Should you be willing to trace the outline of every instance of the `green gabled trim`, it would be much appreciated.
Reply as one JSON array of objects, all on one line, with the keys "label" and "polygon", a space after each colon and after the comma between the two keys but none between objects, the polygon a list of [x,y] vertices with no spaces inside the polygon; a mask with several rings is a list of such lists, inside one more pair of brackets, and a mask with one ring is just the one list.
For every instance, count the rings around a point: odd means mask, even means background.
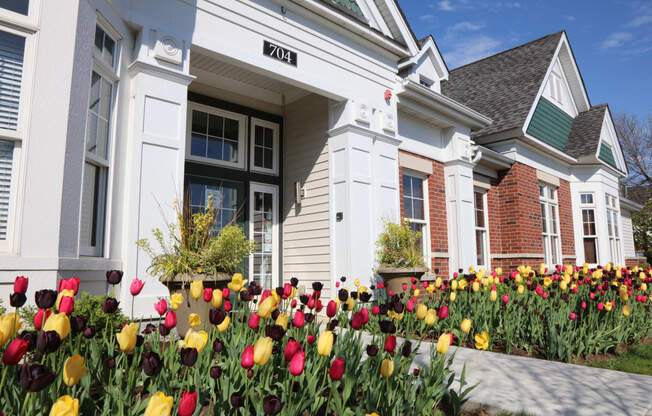
[{"label": "green gabled trim", "polygon": [[357,17],[363,19],[365,19],[364,15],[361,9],[355,0],[326,0],[326,2],[329,2],[347,11]]},{"label": "green gabled trim", "polygon": [[573,122],[573,118],[544,97],[540,97],[539,101],[528,127],[527,133],[546,143],[558,149],[563,151],[566,146]]},{"label": "green gabled trim", "polygon": [[599,153],[599,159],[605,162],[611,166],[617,169],[617,165],[611,148],[601,143]]}]

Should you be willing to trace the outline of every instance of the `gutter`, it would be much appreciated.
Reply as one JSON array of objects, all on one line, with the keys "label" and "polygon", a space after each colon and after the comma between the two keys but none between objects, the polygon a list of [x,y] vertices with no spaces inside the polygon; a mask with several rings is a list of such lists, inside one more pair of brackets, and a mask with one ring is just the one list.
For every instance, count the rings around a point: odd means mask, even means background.
[{"label": "gutter", "polygon": [[509,169],[513,165],[514,161],[510,158],[500,153],[485,147],[479,145],[474,147],[475,154],[473,158],[472,163],[477,164],[486,164],[505,169]]},{"label": "gutter", "polygon": [[638,211],[643,210],[644,206],[636,202],[621,196],[619,199],[620,199],[620,204],[631,211]]},{"label": "gutter", "polygon": [[427,88],[410,80],[406,79],[401,84],[402,90],[396,93],[399,96],[408,98],[436,111],[468,123],[472,129],[480,129],[487,126],[492,123],[491,119],[472,109],[448,97]]}]

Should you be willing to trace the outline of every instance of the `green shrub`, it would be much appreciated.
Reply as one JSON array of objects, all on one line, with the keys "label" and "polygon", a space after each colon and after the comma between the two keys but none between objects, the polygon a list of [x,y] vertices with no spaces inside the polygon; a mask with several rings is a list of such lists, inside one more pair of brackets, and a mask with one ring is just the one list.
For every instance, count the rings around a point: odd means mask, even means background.
[{"label": "green shrub", "polygon": [[239,226],[233,225],[226,225],[215,238],[210,241],[205,249],[200,254],[200,261],[209,272],[213,273],[219,271],[223,271],[229,273],[233,273],[242,262],[255,248],[255,242],[248,240],[243,231]]},{"label": "green shrub", "polygon": [[387,221],[385,222],[384,231],[380,234],[376,245],[378,249],[377,253],[378,261],[381,267],[421,267],[425,265],[422,254],[422,249],[419,242],[422,234],[411,229],[408,223],[397,224]]},{"label": "green shrub", "polygon": [[98,336],[102,336],[101,331],[103,331],[107,324],[107,319],[114,329],[115,331],[128,322],[128,318],[124,315],[123,316],[120,306],[114,314],[106,314],[102,308],[107,295],[97,296],[92,296],[87,292],[82,292],[81,298],[75,301],[75,304],[72,316],[81,316],[88,317],[87,326],[94,326],[98,332]]}]

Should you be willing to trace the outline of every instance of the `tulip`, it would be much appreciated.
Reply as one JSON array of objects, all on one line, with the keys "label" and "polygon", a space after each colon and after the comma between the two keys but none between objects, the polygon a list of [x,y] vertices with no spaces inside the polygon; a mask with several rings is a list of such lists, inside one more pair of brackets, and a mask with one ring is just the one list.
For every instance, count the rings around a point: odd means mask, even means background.
[{"label": "tulip", "polygon": [[604,310],[605,306],[602,302],[599,302],[597,306],[597,309],[601,311]]},{"label": "tulip", "polygon": [[275,415],[281,412],[283,405],[279,398],[270,394],[269,394],[264,397],[263,402],[263,410],[265,414],[270,415]]},{"label": "tulip", "polygon": [[157,313],[161,316],[163,316],[166,312],[168,308],[168,307],[167,303],[165,299],[160,300],[154,304],[154,307]]},{"label": "tulip", "polygon": [[120,283],[122,279],[123,275],[123,271],[117,270],[110,270],[106,272],[106,279],[108,283],[112,285],[116,285]]},{"label": "tulip", "polygon": [[193,366],[196,362],[198,357],[198,353],[197,349],[190,347],[183,347],[180,352],[181,360],[182,364],[189,367]]},{"label": "tulip", "polygon": [[214,366],[210,368],[209,373],[211,378],[216,379],[220,378],[222,374],[222,370],[221,368],[217,366]]},{"label": "tulip", "polygon": [[130,287],[130,292],[132,296],[136,296],[141,292],[143,288],[145,283],[141,280],[137,278],[136,278],[132,280]]},{"label": "tulip", "polygon": [[119,302],[114,298],[110,297],[108,297],[104,300],[103,307],[103,311],[108,314],[111,314],[116,312],[117,311]]},{"label": "tulip", "polygon": [[20,369],[20,377],[19,379],[21,387],[29,392],[38,392],[42,390],[50,384],[56,378],[56,374],[43,365],[39,364],[25,364]]},{"label": "tulip", "polygon": [[454,291],[450,293],[450,297],[449,298],[451,302],[454,302],[456,299],[456,291],[455,293]]},{"label": "tulip", "polygon": [[25,294],[27,290],[28,286],[29,280],[23,276],[17,276],[15,279],[13,289],[14,287],[14,292],[17,293]]},{"label": "tulip", "polygon": [[428,309],[426,305],[422,303],[421,303],[417,306],[416,311],[416,316],[418,320],[423,320],[426,316]]},{"label": "tulip", "polygon": [[372,305],[372,312],[371,310],[372,315],[376,316],[380,313],[380,309],[379,306],[374,305],[373,307]]},{"label": "tulip", "polygon": [[203,349],[207,342],[208,338],[206,331],[201,331],[197,332],[191,329],[189,329],[186,334],[183,343],[184,347],[191,348],[195,348],[199,353]]},{"label": "tulip", "polygon": [[176,314],[174,310],[171,310],[167,312],[165,317],[164,324],[167,329],[171,329],[175,327],[177,324],[177,319]]},{"label": "tulip", "polygon": [[116,335],[121,351],[131,352],[136,346],[138,331],[138,325],[135,323],[131,323],[124,326],[120,332]]},{"label": "tulip", "polygon": [[52,416],[77,416],[79,412],[79,399],[75,398],[74,400],[70,395],[66,395],[59,398],[52,406],[49,415]]},{"label": "tulip", "polygon": [[35,315],[34,316],[33,324],[35,329],[41,329],[43,324],[51,314],[51,310],[49,309],[39,309]]},{"label": "tulip", "polygon": [[71,387],[78,383],[87,370],[84,364],[84,359],[80,354],[75,354],[67,359],[64,364],[63,371],[63,381],[67,386]]},{"label": "tulip", "polygon": [[63,296],[59,305],[59,312],[62,312],[66,314],[66,315],[70,315],[72,313],[74,306],[74,297],[67,296]]},{"label": "tulip", "polygon": [[300,328],[304,326],[305,322],[305,315],[303,311],[299,310],[297,310],[294,315],[292,323],[294,327]]},{"label": "tulip", "polygon": [[55,314],[51,314],[43,326],[43,331],[56,331],[62,341],[65,340],[71,331],[71,326],[70,321],[68,317],[65,313],[59,313]]},{"label": "tulip", "polygon": [[491,290],[490,295],[490,299],[493,303],[494,302],[497,300],[497,292],[495,290]]},{"label": "tulip", "polygon": [[328,330],[323,330],[320,335],[317,342],[317,350],[319,355],[325,356],[329,356],[331,352],[333,344],[333,332]]},{"label": "tulip", "polygon": [[256,313],[252,313],[250,316],[248,323],[249,328],[250,328],[255,331],[256,330],[258,329],[259,324],[260,320],[260,316]]},{"label": "tulip", "polygon": [[79,287],[79,283],[80,279],[76,277],[72,277],[68,279],[63,279],[59,281],[58,292],[62,292],[64,290],[72,290],[73,294],[73,296],[77,294]]},{"label": "tulip", "polygon": [[384,359],[382,362],[380,372],[381,370],[381,375],[386,378],[390,377],[393,373],[394,369],[394,365],[393,361],[388,359]]},{"label": "tulip", "polygon": [[470,319],[467,318],[463,320],[461,324],[461,328],[462,332],[467,333],[469,333],[471,328],[471,325],[472,323]]},{"label": "tulip", "polygon": [[300,350],[293,355],[290,361],[289,368],[290,373],[295,376],[301,375],[304,369],[305,361],[305,352]]},{"label": "tulip", "polygon": [[605,310],[609,312],[610,311],[612,310],[613,306],[613,301],[611,302],[606,302],[604,306]]},{"label": "tulip", "polygon": [[577,318],[577,314],[573,312],[572,311],[569,315],[569,319],[571,320],[575,320]]},{"label": "tulip", "polygon": [[448,307],[445,305],[443,305],[440,309],[438,315],[439,319],[444,320],[448,315]]},{"label": "tulip", "polygon": [[191,416],[195,411],[197,403],[197,392],[190,393],[184,390],[182,396],[178,409],[178,416]]},{"label": "tulip", "polygon": [[302,349],[302,348],[301,344],[293,339],[290,339],[286,345],[284,352],[284,355],[285,361],[290,361],[292,357],[293,357],[295,353]]},{"label": "tulip", "polygon": [[30,344],[28,341],[22,338],[18,337],[13,339],[9,344],[5,350],[2,359],[2,361],[5,365],[10,366],[16,365],[22,358],[27,351]]},{"label": "tulip", "polygon": [[436,346],[436,351],[441,354],[446,354],[451,344],[452,340],[451,334],[448,333],[444,333],[439,336]]},{"label": "tulip", "polygon": [[41,330],[37,335],[36,346],[39,351],[44,354],[53,352],[57,350],[61,344],[61,339],[56,331],[45,331]]},{"label": "tulip", "polygon": [[22,307],[25,303],[27,299],[25,294],[21,293],[12,293],[10,296],[10,306],[14,308],[18,308]]},{"label": "tulip", "polygon": [[[231,282],[227,283],[228,288],[234,292],[239,292],[247,281],[248,280],[243,280],[243,276],[239,273],[235,273],[232,278]],[[223,297],[227,297],[229,296],[225,296]]]},{"label": "tulip", "polygon": [[475,338],[475,345],[477,349],[486,350],[488,349],[489,345],[489,336],[487,332],[488,331],[483,331],[482,334],[476,334],[474,340]]},{"label": "tulip", "polygon": [[426,325],[430,326],[434,324],[436,322],[437,318],[437,311],[433,309],[429,309],[426,314],[424,321]]},{"label": "tulip", "polygon": [[248,345],[244,350],[241,357],[241,366],[246,369],[249,369],[253,367],[254,363],[254,346]]},{"label": "tulip", "polygon": [[315,336],[312,334],[308,334],[307,337],[307,343],[309,344],[313,344],[315,341]]},{"label": "tulip", "polygon": [[53,290],[49,290],[45,289],[46,290],[40,290],[35,293],[35,302],[37,306],[41,309],[48,309],[54,306],[57,296],[57,292]]},{"label": "tulip", "polygon": [[174,400],[172,396],[167,396],[161,392],[157,392],[156,394],[150,397],[147,407],[143,416],[169,416],[171,412],[173,405]]},{"label": "tulip", "polygon": [[629,317],[631,313],[631,309],[629,305],[625,305],[622,310],[622,315],[625,317]]},{"label": "tulip", "polygon": [[231,311],[232,307],[230,300],[225,300],[224,305],[224,310],[228,312]]},{"label": "tulip", "polygon": [[203,300],[208,303],[212,301],[213,293],[213,289],[211,288],[204,288],[203,296]]},{"label": "tulip", "polygon": [[227,315],[224,319],[217,327],[220,332],[225,332],[229,327],[230,321],[230,317],[228,316]]},{"label": "tulip", "polygon": [[163,362],[157,352],[149,351],[142,354],[142,364],[143,370],[146,375],[150,377],[157,374],[161,371],[163,366]]},{"label": "tulip", "polygon": [[523,294],[525,289],[523,285],[519,285],[517,289],[517,293],[521,295]]},{"label": "tulip", "polygon": [[211,305],[215,308],[219,308],[222,304],[223,298],[223,294],[221,290],[213,290],[212,292]]},{"label": "tulip", "polygon": [[268,362],[271,356],[273,347],[273,342],[272,338],[268,337],[260,337],[254,345],[254,362],[256,365],[263,366]]},{"label": "tulip", "polygon": [[181,293],[175,293],[170,296],[169,300],[170,306],[173,310],[177,310],[180,307],[183,300],[183,297]]},{"label": "tulip", "polygon": [[191,327],[195,328],[201,325],[201,320],[199,315],[195,313],[191,313],[189,316],[189,323]]},{"label": "tulip", "polygon": [[338,357],[339,358],[335,358],[329,370],[329,375],[332,381],[338,381],[342,379],[345,368],[345,363],[343,359]]},{"label": "tulip", "polygon": [[204,288],[203,287],[203,282],[200,280],[195,280],[191,282],[190,287],[190,294],[194,299],[198,299],[202,296]]},{"label": "tulip", "polygon": [[385,342],[384,347],[385,351],[392,353],[394,352],[396,345],[396,337],[393,335],[388,335]]},{"label": "tulip", "polygon": [[283,313],[279,314],[275,322],[275,324],[280,326],[283,327],[284,330],[288,330],[287,329],[289,318],[290,317],[286,314]]},{"label": "tulip", "polygon": [[586,309],[587,305],[586,302],[582,301],[584,302],[581,302],[581,307],[582,309]]},{"label": "tulip", "polygon": [[270,317],[273,310],[275,310],[277,305],[276,302],[272,296],[269,296],[259,303],[258,308],[258,314],[261,318],[266,319]]}]

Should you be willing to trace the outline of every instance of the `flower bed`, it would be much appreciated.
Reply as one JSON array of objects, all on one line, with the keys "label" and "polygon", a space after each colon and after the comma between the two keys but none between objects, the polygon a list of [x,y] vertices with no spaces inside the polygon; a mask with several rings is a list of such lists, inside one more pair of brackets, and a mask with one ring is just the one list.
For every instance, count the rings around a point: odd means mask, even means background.
[{"label": "flower bed", "polygon": [[[152,415],[258,414],[313,415],[396,414],[438,414],[443,398],[456,415],[469,390],[449,392],[453,379],[450,369],[452,358],[444,356],[448,346],[443,344],[431,353],[429,367],[411,369],[418,345],[409,340],[397,345],[393,326],[384,326],[370,348],[363,347],[362,332],[369,324],[371,313],[348,297],[337,315],[325,328],[317,323],[316,316],[324,307],[320,298],[321,284],[313,284],[311,293],[297,296],[298,280],[272,291],[264,291],[254,283],[246,286],[241,276],[235,275],[227,290],[204,289],[201,280],[190,285],[191,297],[205,300],[204,306],[210,309],[210,322],[201,322],[197,313],[188,318],[192,327],[181,340],[175,336],[176,310],[184,300],[179,292],[153,306],[160,317],[158,322],[141,327],[133,322],[117,329],[109,319],[103,328],[89,326],[87,317],[73,315],[79,279],[63,279],[57,290],[36,291],[35,300],[39,308],[33,320],[34,330],[20,330],[29,325],[19,318],[28,283],[27,279],[18,277],[10,301],[15,311],[0,317],[0,346],[3,350],[0,411],[7,415],[39,414],[64,415]],[[104,301],[103,311],[110,314],[118,312],[118,302],[110,296]],[[111,284],[119,284],[122,272],[109,271],[106,280]],[[130,292],[136,297],[142,289],[143,282],[135,280]],[[353,320],[349,323],[349,316],[354,308]],[[369,293],[360,296],[370,301]],[[369,358],[362,360],[365,349]]]}]

